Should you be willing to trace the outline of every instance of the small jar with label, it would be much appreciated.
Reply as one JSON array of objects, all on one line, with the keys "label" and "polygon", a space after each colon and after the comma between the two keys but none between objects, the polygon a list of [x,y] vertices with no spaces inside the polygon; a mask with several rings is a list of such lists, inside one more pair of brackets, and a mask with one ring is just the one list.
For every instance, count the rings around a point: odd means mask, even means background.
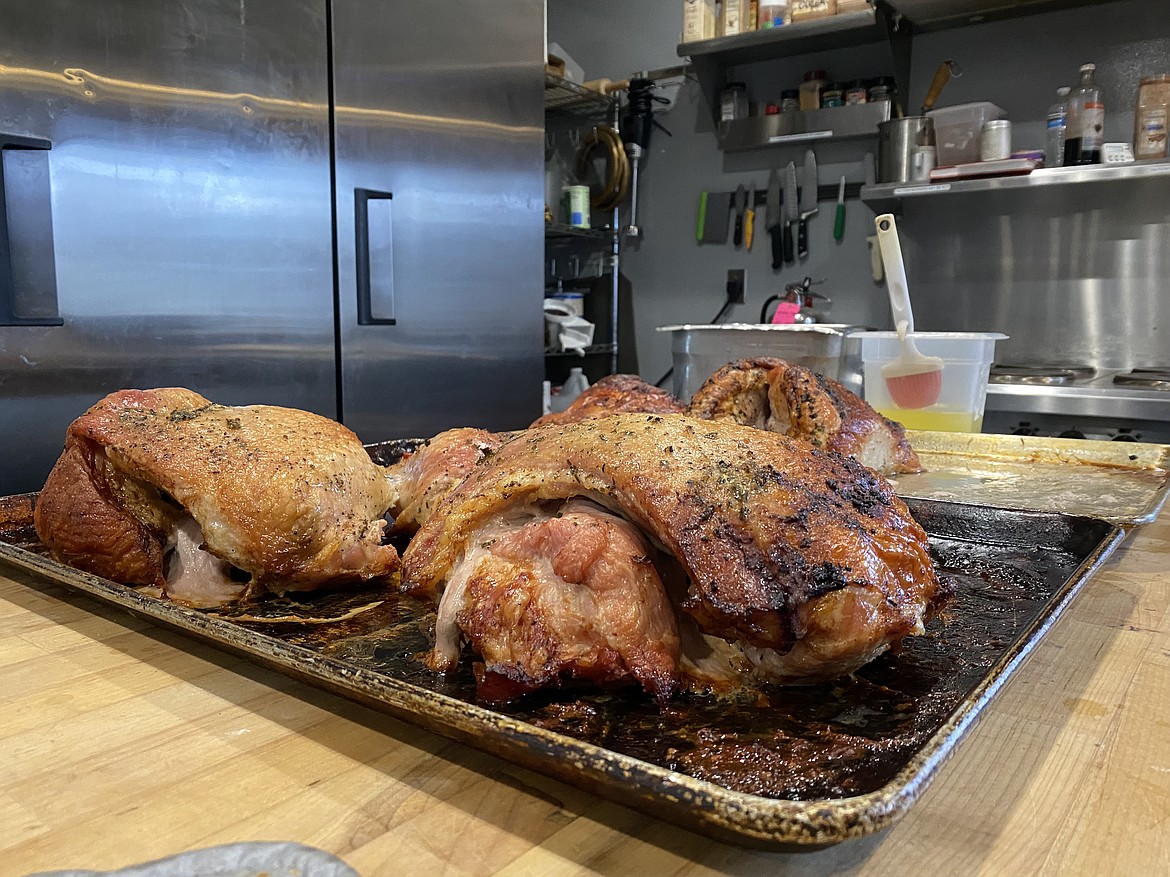
[{"label": "small jar with label", "polygon": [[1170,156],[1170,141],[1167,136],[1170,131],[1170,74],[1160,74],[1140,79],[1135,117],[1134,146],[1134,158],[1138,160],[1155,159],[1164,159]]},{"label": "small jar with label", "polygon": [[821,95],[821,104],[822,108],[827,108],[840,107],[844,105],[844,91],[841,85],[837,83],[827,83],[824,88]]},{"label": "small jar with label", "polygon": [[868,91],[865,82],[861,80],[854,80],[847,84],[844,91],[844,101],[845,105],[865,104],[868,100]]},{"label": "small jar with label", "polygon": [[747,85],[742,82],[729,82],[722,90],[720,94],[721,113],[720,118],[721,123],[725,123],[746,118],[748,114]]},{"label": "small jar with label", "polygon": [[827,81],[827,73],[823,70],[810,70],[805,73],[799,89],[800,110],[814,110],[822,107],[822,92]]},{"label": "small jar with label", "polygon": [[874,102],[884,100],[894,100],[896,95],[896,86],[893,77],[878,77],[870,82],[868,89],[868,102]]},{"label": "small jar with label", "polygon": [[990,120],[983,125],[982,131],[980,157],[982,161],[990,161],[1008,159],[1011,155],[1011,122],[1007,120]]},{"label": "small jar with label", "polygon": [[801,110],[800,93],[798,89],[786,89],[781,92],[780,112],[785,113]]}]

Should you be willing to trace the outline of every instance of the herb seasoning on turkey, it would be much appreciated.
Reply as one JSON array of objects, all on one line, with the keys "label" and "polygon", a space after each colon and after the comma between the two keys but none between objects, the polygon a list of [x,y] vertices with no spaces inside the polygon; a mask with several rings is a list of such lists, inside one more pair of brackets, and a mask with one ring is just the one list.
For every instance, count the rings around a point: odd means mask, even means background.
[{"label": "herb seasoning on turkey", "polygon": [[635,682],[662,701],[678,688],[727,689],[748,682],[808,683],[850,672],[911,634],[917,634],[945,596],[928,555],[925,534],[880,474],[852,460],[797,439],[727,421],[701,421],[682,415],[626,414],[527,430],[484,457],[434,509],[404,553],[403,588],[439,600],[436,643],[428,661],[439,670],[457,663],[463,639],[482,660],[480,694],[496,700],[570,679]]}]

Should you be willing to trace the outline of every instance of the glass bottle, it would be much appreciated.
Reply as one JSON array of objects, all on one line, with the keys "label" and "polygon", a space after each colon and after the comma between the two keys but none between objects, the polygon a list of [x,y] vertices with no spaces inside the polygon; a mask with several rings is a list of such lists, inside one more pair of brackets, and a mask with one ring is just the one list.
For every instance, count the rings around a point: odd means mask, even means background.
[{"label": "glass bottle", "polygon": [[1080,82],[1070,97],[1066,132],[1064,164],[1068,166],[1101,163],[1105,111],[1100,89],[1094,78],[1095,64],[1084,64],[1081,68]]},{"label": "glass bottle", "polygon": [[1063,167],[1068,111],[1068,98],[1071,91],[1070,87],[1062,87],[1057,90],[1057,101],[1049,108],[1047,118],[1047,133],[1045,157],[1045,167]]}]

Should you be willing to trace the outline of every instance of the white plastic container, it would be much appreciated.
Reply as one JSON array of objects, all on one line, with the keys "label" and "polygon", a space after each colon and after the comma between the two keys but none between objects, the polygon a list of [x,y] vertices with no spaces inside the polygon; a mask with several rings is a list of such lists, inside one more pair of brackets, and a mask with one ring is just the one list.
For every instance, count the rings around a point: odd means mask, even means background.
[{"label": "white plastic container", "polygon": [[892,401],[881,373],[882,365],[897,358],[901,344],[895,331],[859,333],[863,371],[863,396],[877,411],[908,428],[958,432],[981,432],[990,367],[994,359],[995,342],[1009,337],[999,333],[943,333],[915,332],[911,336],[922,355],[941,357],[944,361],[941,395],[935,404],[922,409],[901,409]]},{"label": "white plastic container", "polygon": [[932,110],[927,115],[932,120],[935,133],[938,167],[981,161],[982,128],[988,121],[1004,119],[1005,111],[991,102],[975,102]]}]

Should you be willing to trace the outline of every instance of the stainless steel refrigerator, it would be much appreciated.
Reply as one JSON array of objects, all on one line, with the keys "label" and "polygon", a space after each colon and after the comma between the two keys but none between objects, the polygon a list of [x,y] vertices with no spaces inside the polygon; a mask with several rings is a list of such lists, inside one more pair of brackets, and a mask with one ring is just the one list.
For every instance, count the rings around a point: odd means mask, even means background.
[{"label": "stainless steel refrigerator", "polygon": [[187,386],[220,403],[289,405],[340,418],[366,441],[429,434],[460,424],[502,429],[524,426],[539,414],[542,375],[543,115],[544,10],[540,0],[481,0],[454,5],[370,0],[0,0],[0,139],[4,181],[0,231],[0,494],[37,489],[57,456],[69,421],[107,392],[126,387]]}]

